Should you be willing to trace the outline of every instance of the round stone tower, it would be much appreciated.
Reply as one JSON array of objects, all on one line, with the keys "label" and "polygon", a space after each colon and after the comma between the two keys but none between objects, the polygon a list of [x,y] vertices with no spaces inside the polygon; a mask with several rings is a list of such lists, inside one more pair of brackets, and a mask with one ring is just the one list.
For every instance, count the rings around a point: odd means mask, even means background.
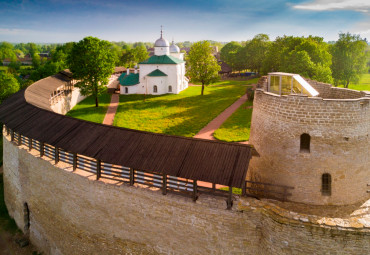
[{"label": "round stone tower", "polygon": [[[251,159],[248,174],[248,180],[290,186],[295,188],[289,191],[292,195],[288,199],[292,201],[320,205],[341,205],[354,204],[370,197],[367,191],[370,178],[370,93],[332,87],[331,85],[303,79],[299,75],[294,78],[292,74],[272,73],[267,77],[262,77],[255,92],[250,141],[261,157]],[[306,82],[305,86],[294,86],[297,81]],[[318,95],[312,96],[316,90]],[[307,88],[307,83],[311,88]]]}]

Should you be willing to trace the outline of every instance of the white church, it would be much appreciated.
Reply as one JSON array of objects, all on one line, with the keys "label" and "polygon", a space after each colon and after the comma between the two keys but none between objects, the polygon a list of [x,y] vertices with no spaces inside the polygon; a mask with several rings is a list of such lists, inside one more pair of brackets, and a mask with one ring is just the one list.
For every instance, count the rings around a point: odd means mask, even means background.
[{"label": "white church", "polygon": [[163,38],[163,32],[161,29],[161,37],[154,43],[154,55],[144,61],[139,63],[139,74],[135,69],[135,73],[129,73],[129,68],[127,73],[122,74],[119,78],[120,90],[120,94],[148,94],[159,95],[169,93],[177,94],[188,87],[188,80],[185,76],[185,68],[184,53],[180,53],[180,49],[174,42],[170,45],[168,41]]}]

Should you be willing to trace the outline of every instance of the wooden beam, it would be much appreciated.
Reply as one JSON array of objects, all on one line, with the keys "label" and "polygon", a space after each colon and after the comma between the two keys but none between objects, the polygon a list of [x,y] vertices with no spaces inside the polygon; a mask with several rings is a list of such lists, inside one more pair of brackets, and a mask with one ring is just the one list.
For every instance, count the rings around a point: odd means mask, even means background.
[{"label": "wooden beam", "polygon": [[33,148],[33,139],[31,138],[29,138],[29,150],[30,152]]},{"label": "wooden beam", "polygon": [[132,168],[130,168],[130,186],[133,186],[134,184],[134,169]]},{"label": "wooden beam", "polygon": [[242,196],[246,196],[246,188],[247,182],[245,181],[243,182],[242,191]]},{"label": "wooden beam", "polygon": [[232,196],[232,186],[229,186],[229,191],[227,201],[227,209],[229,210],[231,209],[233,205]]},{"label": "wooden beam", "polygon": [[99,180],[101,177],[101,160],[98,160],[96,161],[97,175],[96,179]]},{"label": "wooden beam", "polygon": [[40,142],[40,157],[43,157],[44,155],[44,143],[42,142]]},{"label": "wooden beam", "polygon": [[59,150],[56,146],[54,149],[54,155],[55,163],[56,165],[59,161]]},{"label": "wooden beam", "polygon": [[73,153],[73,170],[74,172],[77,168],[77,153]]},{"label": "wooden beam", "polygon": [[197,189],[197,180],[193,180],[193,199],[194,203],[198,198]]},{"label": "wooden beam", "polygon": [[22,136],[19,132],[18,135],[18,139],[17,144],[19,147],[22,143]]},{"label": "wooden beam", "polygon": [[163,181],[162,186],[162,194],[165,195],[167,194],[167,175],[165,174],[163,174],[163,178],[162,183]]}]

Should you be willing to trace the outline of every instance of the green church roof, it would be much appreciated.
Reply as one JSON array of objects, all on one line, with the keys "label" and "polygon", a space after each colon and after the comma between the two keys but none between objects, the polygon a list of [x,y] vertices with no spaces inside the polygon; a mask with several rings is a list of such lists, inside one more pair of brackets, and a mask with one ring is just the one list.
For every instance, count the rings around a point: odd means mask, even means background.
[{"label": "green church roof", "polygon": [[154,77],[167,76],[169,76],[158,69],[157,69],[153,71],[146,76]]},{"label": "green church roof", "polygon": [[128,75],[125,73],[124,73],[118,78],[120,85],[125,86],[131,86],[139,84],[139,74],[134,74],[132,73]]},{"label": "green church roof", "polygon": [[169,55],[165,55],[159,56],[153,55],[148,59],[144,61],[139,63],[140,64],[178,64],[186,62],[175,57]]}]

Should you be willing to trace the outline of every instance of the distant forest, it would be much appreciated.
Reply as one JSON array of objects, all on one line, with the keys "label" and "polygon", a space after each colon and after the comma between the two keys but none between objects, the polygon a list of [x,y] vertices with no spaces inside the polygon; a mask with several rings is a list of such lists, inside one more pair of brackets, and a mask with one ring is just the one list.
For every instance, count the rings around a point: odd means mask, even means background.
[{"label": "distant forest", "polygon": [[[362,73],[370,72],[370,47],[366,41],[358,36],[347,33],[340,33],[338,41],[324,42],[323,38],[314,36],[302,37],[286,36],[278,37],[273,41],[265,34],[258,34],[251,40],[236,42],[225,42],[209,41],[212,46],[217,46],[219,53],[215,53],[216,57],[230,66],[233,72],[253,71],[262,74],[274,71],[297,73],[303,76],[317,80],[347,87],[349,83],[358,81]],[[7,73],[9,80],[10,74],[22,88],[38,80],[68,68],[67,58],[75,42],[70,42],[61,44],[39,43],[18,43],[0,42],[0,66],[0,71]],[[113,53],[115,66],[133,67],[149,57],[149,49],[154,47],[152,42],[124,42],[110,42],[110,48]],[[176,43],[185,54],[189,51],[194,42],[186,41]]]}]

